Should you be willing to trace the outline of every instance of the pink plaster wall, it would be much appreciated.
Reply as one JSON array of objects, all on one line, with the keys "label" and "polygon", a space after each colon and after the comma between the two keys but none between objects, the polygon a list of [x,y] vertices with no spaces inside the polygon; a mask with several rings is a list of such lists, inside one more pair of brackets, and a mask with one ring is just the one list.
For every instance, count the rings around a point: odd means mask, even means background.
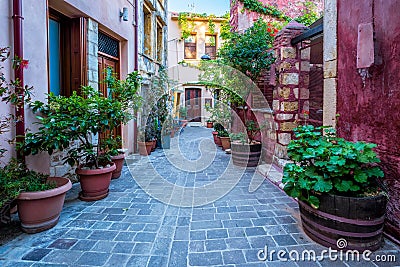
[{"label": "pink plaster wall", "polygon": [[[256,21],[261,15],[255,12],[243,9],[243,5],[240,0],[231,1],[231,24],[235,31],[241,32],[253,25],[254,21]],[[290,17],[295,18],[302,15],[303,2],[310,1],[308,0],[299,0],[295,1],[289,0],[258,0],[265,5],[271,5],[276,7]],[[323,11],[323,0],[315,0],[313,1],[317,6],[319,11]],[[273,21],[277,19],[269,16],[262,15],[263,19],[267,21]]]},{"label": "pink plaster wall", "polygon": [[[338,0],[338,80],[337,111],[340,115],[338,126],[338,131],[341,136],[351,140],[363,140],[379,144],[377,150],[382,160],[382,166],[385,172],[385,180],[388,186],[390,197],[387,216],[388,220],[387,227],[400,240],[400,147],[399,143],[400,131],[400,19],[398,13],[400,2],[395,0],[367,0],[361,6],[358,2]],[[356,68],[358,24],[373,22],[375,32],[378,61],[380,58],[382,63],[370,69],[370,78],[365,79],[365,86]]]}]

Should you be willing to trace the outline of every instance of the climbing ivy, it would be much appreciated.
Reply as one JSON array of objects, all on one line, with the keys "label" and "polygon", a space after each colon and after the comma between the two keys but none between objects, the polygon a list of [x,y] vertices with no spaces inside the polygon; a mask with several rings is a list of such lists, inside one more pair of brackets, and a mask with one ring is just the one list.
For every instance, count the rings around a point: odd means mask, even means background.
[{"label": "climbing ivy", "polygon": [[244,6],[245,9],[259,13],[264,15],[268,15],[276,18],[284,20],[288,22],[292,20],[293,19],[289,17],[276,7],[271,5],[265,5],[259,1],[257,0],[239,0]]},{"label": "climbing ivy", "polygon": [[[214,34],[216,25],[215,26],[214,19],[218,17],[217,16],[213,14],[207,15],[206,13],[202,13],[202,14],[198,13],[181,12],[178,16],[178,23],[181,29],[181,35],[182,39],[184,39],[188,38],[193,31],[194,29],[195,23],[194,25],[195,18],[200,18],[207,19],[208,21],[208,32],[212,34]],[[225,15],[224,17],[221,18],[225,18]]]},{"label": "climbing ivy", "polygon": [[310,26],[312,24],[321,17],[321,16],[318,11],[317,6],[314,2],[310,1],[307,1],[303,3],[304,8],[302,11],[302,16],[300,16],[294,19],[298,22],[301,23],[306,26]]}]

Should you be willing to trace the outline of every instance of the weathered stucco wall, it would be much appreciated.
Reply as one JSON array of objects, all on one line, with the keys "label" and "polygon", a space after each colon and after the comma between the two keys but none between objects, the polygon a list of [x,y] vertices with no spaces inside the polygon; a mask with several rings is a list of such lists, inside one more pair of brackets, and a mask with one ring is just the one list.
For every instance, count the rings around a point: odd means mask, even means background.
[{"label": "weathered stucco wall", "polygon": [[[338,78],[337,111],[340,115],[338,126],[338,131],[341,136],[351,140],[363,140],[379,144],[377,150],[382,160],[382,166],[385,172],[385,179],[390,196],[387,216],[388,220],[387,226],[398,239],[400,237],[400,147],[398,139],[400,135],[400,30],[400,17],[398,13],[400,2],[395,0],[367,0],[361,5],[355,1],[338,0]],[[376,55],[375,60],[377,64],[369,69],[370,77],[363,81],[356,67],[358,28],[359,23],[374,23]]]},{"label": "weathered stucco wall", "polygon": [[[248,28],[252,26],[254,22],[261,16],[260,14],[243,8],[243,3],[239,0],[231,0],[231,25],[235,31],[241,32]],[[295,1],[291,0],[258,0],[265,5],[270,5],[276,7],[289,17],[294,18],[302,15],[303,3],[310,1],[308,0],[299,0]],[[319,11],[323,11],[324,1],[322,0],[312,0],[316,5]],[[278,19],[269,16],[262,16],[264,20],[269,21],[274,21]]]}]

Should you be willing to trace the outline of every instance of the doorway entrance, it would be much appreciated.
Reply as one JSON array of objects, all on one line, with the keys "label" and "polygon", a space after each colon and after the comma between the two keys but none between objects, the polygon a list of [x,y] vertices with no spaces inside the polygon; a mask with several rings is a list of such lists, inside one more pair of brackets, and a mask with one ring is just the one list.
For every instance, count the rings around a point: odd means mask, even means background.
[{"label": "doorway entrance", "polygon": [[201,89],[195,88],[187,88],[185,91],[185,102],[187,110],[187,119],[192,122],[201,122]]}]

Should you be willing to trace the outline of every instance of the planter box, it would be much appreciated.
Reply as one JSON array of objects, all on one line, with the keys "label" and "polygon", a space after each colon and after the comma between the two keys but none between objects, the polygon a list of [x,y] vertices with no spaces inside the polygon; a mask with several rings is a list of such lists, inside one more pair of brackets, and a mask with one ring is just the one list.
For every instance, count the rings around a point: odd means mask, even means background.
[{"label": "planter box", "polygon": [[[315,241],[325,246],[340,249],[361,250],[359,251],[369,250],[373,251],[379,249],[383,244],[383,235],[382,235],[386,209],[387,199],[383,194],[369,197],[355,197],[339,196],[328,194],[317,195],[320,200],[320,207],[316,210],[306,203],[299,201],[299,206],[303,228],[307,235]],[[344,238],[348,244],[344,247],[337,247],[337,240]]]},{"label": "planter box", "polygon": [[262,144],[243,144],[235,142],[231,143],[231,148],[233,163],[234,165],[244,167],[256,167],[259,163],[260,158],[261,156]]}]

